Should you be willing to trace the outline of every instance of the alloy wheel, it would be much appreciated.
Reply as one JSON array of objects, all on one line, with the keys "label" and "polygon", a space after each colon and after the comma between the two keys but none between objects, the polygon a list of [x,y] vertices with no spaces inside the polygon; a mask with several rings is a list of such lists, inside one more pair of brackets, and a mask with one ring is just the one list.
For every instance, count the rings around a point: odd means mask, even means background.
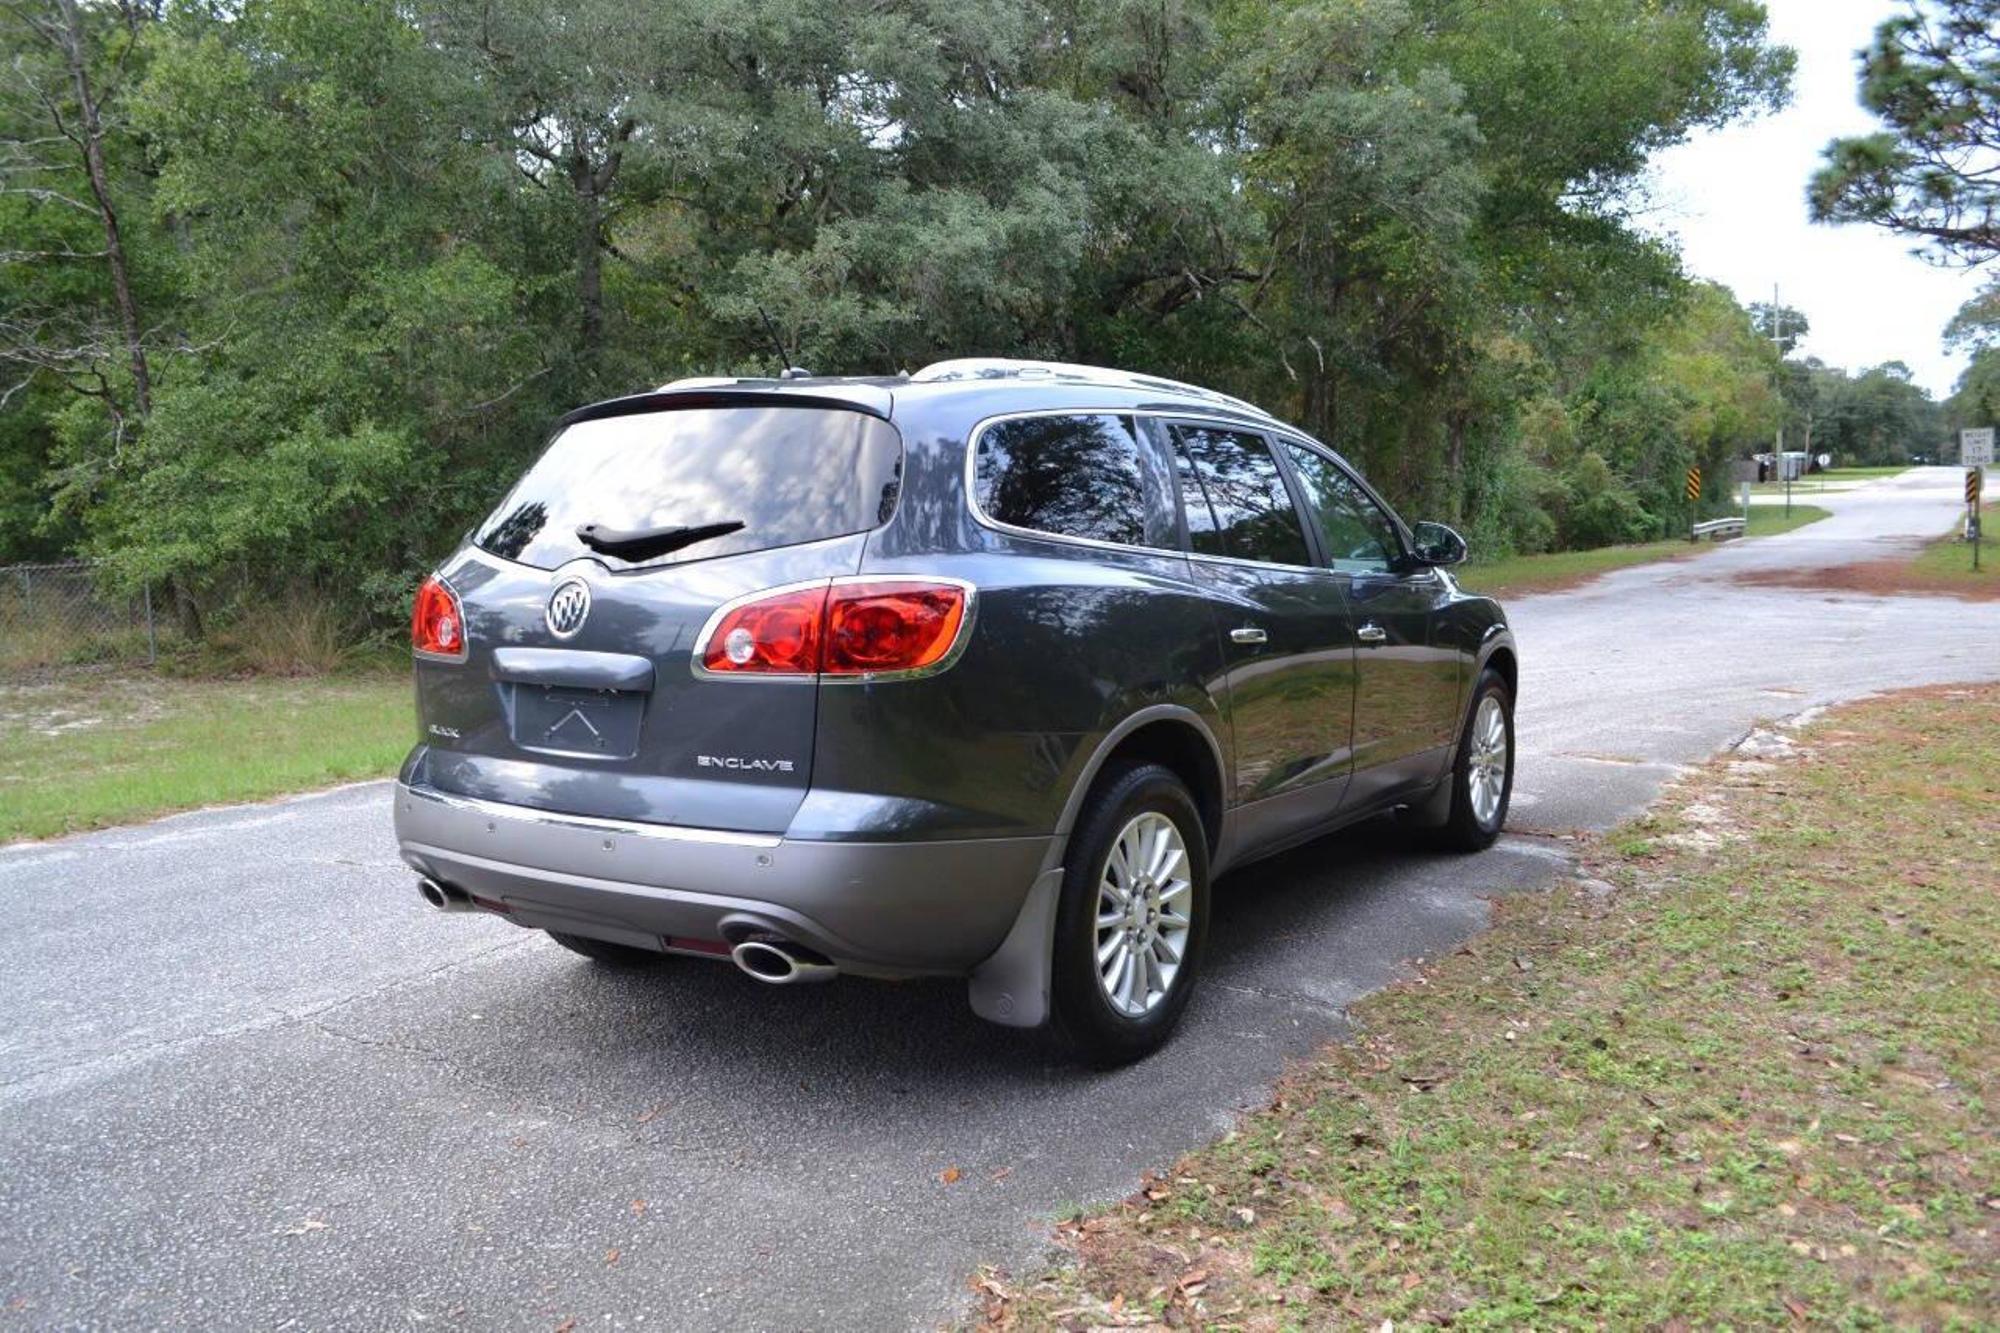
[{"label": "alloy wheel", "polygon": [[1481,701],[1474,720],[1467,775],[1472,812],[1482,827],[1490,827],[1497,817],[1508,777],[1509,747],[1506,716],[1502,702],[1497,696],[1490,694]]},{"label": "alloy wheel", "polygon": [[1129,819],[1114,841],[1100,880],[1095,927],[1097,977],[1104,996],[1116,1012],[1128,1018],[1141,1018],[1166,1000],[1180,971],[1190,937],[1194,897],[1186,845],[1178,826],[1164,814],[1148,811]]}]

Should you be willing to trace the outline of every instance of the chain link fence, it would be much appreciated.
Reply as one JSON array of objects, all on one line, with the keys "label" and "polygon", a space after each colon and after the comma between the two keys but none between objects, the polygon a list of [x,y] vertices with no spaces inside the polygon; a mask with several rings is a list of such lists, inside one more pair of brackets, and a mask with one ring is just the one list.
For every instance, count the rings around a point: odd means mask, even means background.
[{"label": "chain link fence", "polygon": [[57,564],[0,565],[0,672],[18,672],[98,665],[152,665],[157,661],[158,641],[150,586],[133,597],[108,596],[100,589],[93,566],[86,561]]}]

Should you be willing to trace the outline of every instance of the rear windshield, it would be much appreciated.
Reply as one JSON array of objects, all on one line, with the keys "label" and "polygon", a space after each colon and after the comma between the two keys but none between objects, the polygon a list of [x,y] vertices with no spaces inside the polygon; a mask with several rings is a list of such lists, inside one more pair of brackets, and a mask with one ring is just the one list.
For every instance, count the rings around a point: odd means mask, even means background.
[{"label": "rear windshield", "polygon": [[582,524],[620,531],[741,522],[742,528],[646,561],[630,562],[599,555],[615,568],[664,565],[774,548],[866,531],[886,521],[897,503],[902,463],[901,439],[888,423],[862,413],[818,408],[758,406],[668,410],[579,422],[563,430],[476,534],[475,543],[492,554],[549,570],[592,552],[575,534]]}]

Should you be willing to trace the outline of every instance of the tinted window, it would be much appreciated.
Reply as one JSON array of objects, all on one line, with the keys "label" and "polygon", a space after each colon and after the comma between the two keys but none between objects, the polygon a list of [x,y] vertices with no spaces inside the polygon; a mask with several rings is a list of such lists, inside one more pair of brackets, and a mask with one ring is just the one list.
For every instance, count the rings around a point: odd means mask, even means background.
[{"label": "tinted window", "polygon": [[1121,544],[1171,549],[1177,547],[1169,483],[1151,445],[1130,417],[1095,414],[1023,418],[995,423],[980,434],[975,455],[975,486],[979,510],[998,522],[1042,532]]},{"label": "tinted window", "polygon": [[1277,563],[1304,565],[1311,563],[1296,510],[1276,463],[1261,435],[1207,427],[1177,426],[1172,430],[1178,446],[1191,545],[1196,552]]},{"label": "tinted window", "polygon": [[778,547],[864,531],[885,522],[897,502],[902,458],[900,439],[888,423],[862,413],[802,407],[730,407],[666,410],[581,422],[564,429],[480,529],[475,541],[493,554],[551,570],[590,551],[574,535],[580,525],[595,523],[618,531],[741,522],[742,529],[639,564],[664,565]]},{"label": "tinted window", "polygon": [[1351,572],[1381,571],[1389,569],[1402,550],[1392,521],[1339,465],[1320,452],[1287,441],[1286,448],[1307,500],[1307,507],[1319,527],[1331,568]]}]

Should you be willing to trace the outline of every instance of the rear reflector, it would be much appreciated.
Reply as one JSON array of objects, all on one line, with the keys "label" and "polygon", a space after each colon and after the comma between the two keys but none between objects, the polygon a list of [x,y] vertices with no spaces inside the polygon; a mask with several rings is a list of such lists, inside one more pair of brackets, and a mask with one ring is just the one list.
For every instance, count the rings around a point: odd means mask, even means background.
[{"label": "rear reflector", "polygon": [[664,947],[670,950],[727,958],[731,955],[732,945],[725,940],[690,937],[667,936],[662,938]]},{"label": "rear reflector", "polygon": [[425,580],[416,592],[412,613],[412,641],[414,652],[426,657],[452,661],[463,661],[466,656],[465,628],[461,606],[455,593],[443,580],[433,575]]},{"label": "rear reflector", "polygon": [[777,590],[727,605],[713,618],[695,648],[698,674],[879,679],[939,669],[948,663],[965,634],[971,597],[970,584],[926,578],[877,577],[850,578]]}]

